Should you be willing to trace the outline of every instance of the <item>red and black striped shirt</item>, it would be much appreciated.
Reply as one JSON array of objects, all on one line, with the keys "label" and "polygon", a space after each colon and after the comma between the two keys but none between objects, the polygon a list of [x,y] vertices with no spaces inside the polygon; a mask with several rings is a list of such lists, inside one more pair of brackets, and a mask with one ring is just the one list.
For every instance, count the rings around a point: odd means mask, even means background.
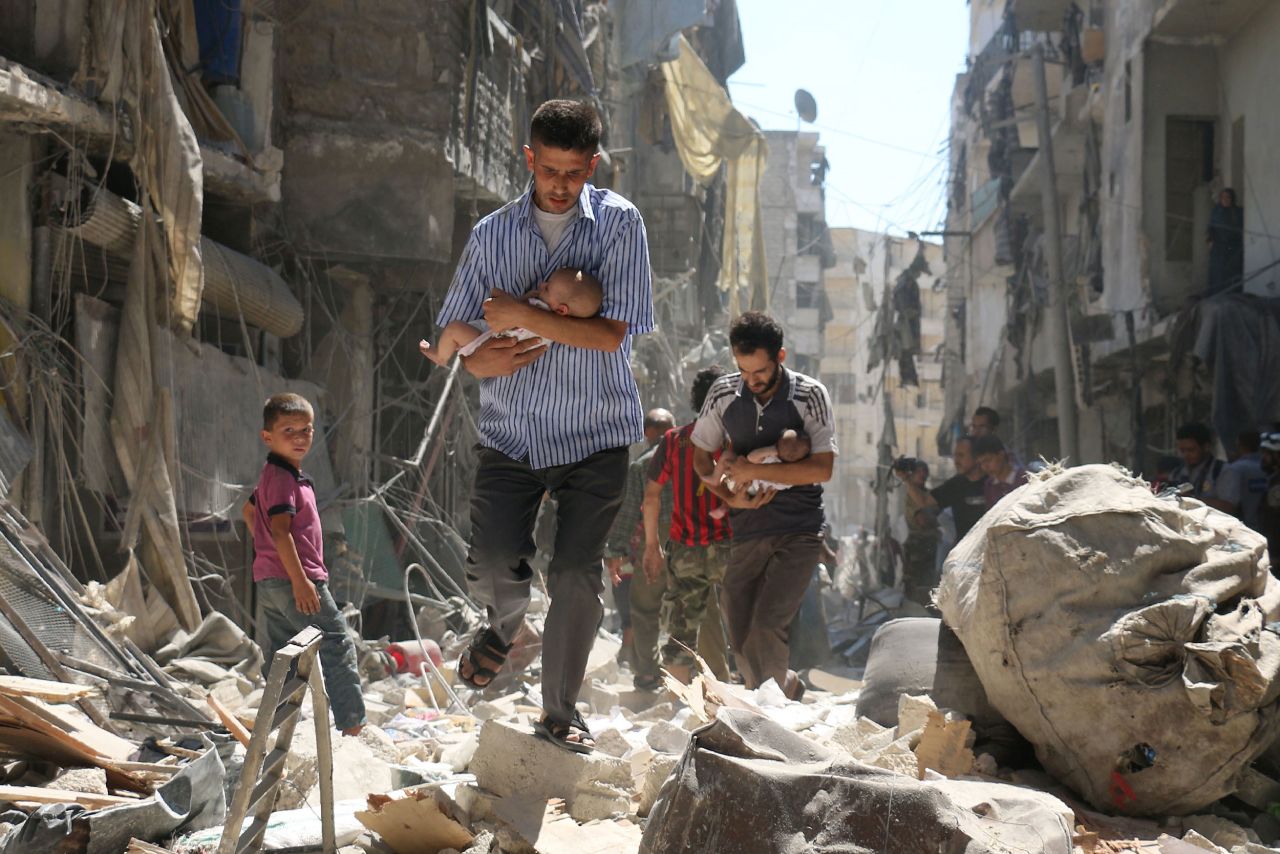
[{"label": "red and black striped shirt", "polygon": [[665,484],[670,480],[673,498],[669,536],[671,540],[692,546],[703,546],[730,539],[731,531],[728,518],[715,519],[710,516],[711,511],[720,506],[721,502],[699,477],[694,467],[693,457],[695,448],[691,439],[694,422],[681,427],[671,429],[664,434],[651,459],[648,471],[648,479]]}]

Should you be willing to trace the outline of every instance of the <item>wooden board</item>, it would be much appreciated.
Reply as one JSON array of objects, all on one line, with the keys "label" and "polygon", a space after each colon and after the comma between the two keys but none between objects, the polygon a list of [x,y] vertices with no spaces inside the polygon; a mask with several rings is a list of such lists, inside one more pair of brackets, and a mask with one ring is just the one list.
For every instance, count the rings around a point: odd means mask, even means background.
[{"label": "wooden board", "polygon": [[217,715],[219,719],[228,730],[244,747],[248,748],[251,740],[251,733],[234,715],[228,708],[211,693],[206,695],[206,702]]},{"label": "wooden board", "polygon": [[109,732],[59,706],[51,706],[38,699],[23,697],[0,696],[0,713],[16,722],[21,726],[37,731],[95,758],[128,761],[137,749],[133,743]]},{"label": "wooden board", "polygon": [[116,796],[37,787],[0,785],[0,801],[37,804],[77,803],[89,809],[94,809],[125,804],[136,804],[140,799]]},{"label": "wooden board", "polygon": [[9,696],[32,697],[56,703],[68,703],[97,693],[93,687],[61,682],[8,675],[0,675],[0,695]]}]

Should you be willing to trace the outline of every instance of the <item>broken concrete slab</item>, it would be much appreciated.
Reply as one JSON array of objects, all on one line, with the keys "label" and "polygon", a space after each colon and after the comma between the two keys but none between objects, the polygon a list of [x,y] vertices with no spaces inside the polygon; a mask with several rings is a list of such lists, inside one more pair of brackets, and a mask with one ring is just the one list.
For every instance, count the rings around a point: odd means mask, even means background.
[{"label": "broken concrete slab", "polygon": [[[333,778],[335,800],[363,799],[371,792],[381,793],[393,790],[393,774],[391,767],[398,759],[398,753],[394,748],[388,755],[385,745],[372,730],[377,728],[367,726],[359,737],[335,737],[332,742],[333,766],[337,771]],[[276,804],[276,810],[294,809],[307,805],[319,807],[317,750],[314,727],[304,726],[295,731],[286,762],[285,780],[279,791]]]},{"label": "broken concrete slab", "polygon": [[632,805],[630,790],[603,783],[592,781],[578,786],[572,798],[566,799],[569,813],[574,820],[582,823],[619,817],[624,817],[630,812]]},{"label": "broken concrete slab", "polygon": [[922,782],[853,762],[769,721],[723,708],[714,722],[698,731],[652,811],[640,851],[644,854],[672,851],[715,851],[719,854],[744,854],[788,850],[798,838],[816,850],[871,850],[883,854],[918,854],[923,851],[962,850],[970,854],[1010,854],[1032,850],[1044,854],[1073,854],[1072,810],[1051,796],[1003,784],[948,780]]},{"label": "broken concrete slab", "polygon": [[646,734],[646,743],[656,751],[669,754],[682,754],[688,745],[690,737],[689,731],[668,721],[657,721],[649,729]]},{"label": "broken concrete slab", "polygon": [[632,746],[622,734],[615,728],[609,728],[595,734],[596,751],[617,758],[621,758],[632,750]]},{"label": "broken concrete slab", "polygon": [[562,798],[571,803],[583,784],[601,783],[630,792],[633,786],[629,763],[600,753],[580,754],[567,751],[534,734],[531,729],[497,720],[484,722],[480,732],[478,747],[469,767],[481,787],[500,796],[521,796],[541,799]]},{"label": "broken concrete slab", "polygon": [[897,732],[899,737],[908,734],[923,730],[927,724],[931,712],[935,712],[939,709],[930,696],[924,695],[916,696],[904,694],[899,698]]}]

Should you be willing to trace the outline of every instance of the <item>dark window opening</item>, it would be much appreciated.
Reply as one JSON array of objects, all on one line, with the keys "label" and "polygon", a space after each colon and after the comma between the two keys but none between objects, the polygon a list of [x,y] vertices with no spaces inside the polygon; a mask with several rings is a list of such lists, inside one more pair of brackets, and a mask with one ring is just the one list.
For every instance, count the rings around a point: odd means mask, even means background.
[{"label": "dark window opening", "polygon": [[1167,261],[1190,263],[1193,259],[1195,234],[1195,209],[1197,193],[1214,178],[1214,121],[1208,120],[1169,117],[1166,121],[1165,186],[1165,257]]}]

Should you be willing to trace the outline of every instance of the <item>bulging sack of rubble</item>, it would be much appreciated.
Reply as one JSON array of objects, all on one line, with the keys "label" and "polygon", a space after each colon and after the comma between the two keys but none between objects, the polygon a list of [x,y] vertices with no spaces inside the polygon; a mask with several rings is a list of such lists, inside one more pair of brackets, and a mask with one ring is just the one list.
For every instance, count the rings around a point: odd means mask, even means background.
[{"label": "bulging sack of rubble", "polygon": [[948,555],[936,600],[945,620],[960,637],[992,703],[1033,745],[1044,767],[1100,809],[1136,815],[1192,813],[1235,791],[1240,773],[1272,742],[1280,728],[1277,699],[1280,637],[1268,626],[1280,616],[1280,584],[1270,575],[1265,539],[1235,519],[1191,499],[1155,497],[1145,483],[1111,466],[1089,465],[1046,474],[999,502]]}]

